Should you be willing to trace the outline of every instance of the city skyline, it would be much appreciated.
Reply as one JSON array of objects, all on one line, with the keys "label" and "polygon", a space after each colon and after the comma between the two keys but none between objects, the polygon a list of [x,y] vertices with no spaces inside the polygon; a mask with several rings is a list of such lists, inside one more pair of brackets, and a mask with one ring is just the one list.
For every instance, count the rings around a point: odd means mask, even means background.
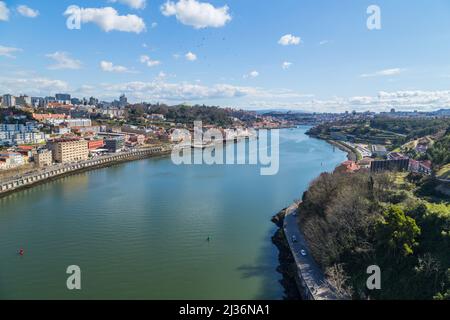
[{"label": "city skyline", "polygon": [[[369,1],[332,3],[325,1],[306,2],[286,1],[279,3],[227,0],[207,1],[188,0],[174,1],[116,0],[76,1],[62,0],[57,3],[25,1],[0,1],[0,94],[43,96],[66,92],[78,97],[94,97],[110,101],[125,93],[131,102],[148,102],[205,104],[248,109],[285,109],[323,112],[352,110],[382,112],[391,109],[429,111],[448,107],[450,103],[450,66],[447,61],[450,44],[448,30],[450,23],[446,18],[450,5],[445,1],[436,1],[432,4],[404,1],[376,1],[381,10],[382,30],[369,30],[366,24]],[[70,30],[65,24],[73,12],[72,4],[81,8],[81,29]]]}]

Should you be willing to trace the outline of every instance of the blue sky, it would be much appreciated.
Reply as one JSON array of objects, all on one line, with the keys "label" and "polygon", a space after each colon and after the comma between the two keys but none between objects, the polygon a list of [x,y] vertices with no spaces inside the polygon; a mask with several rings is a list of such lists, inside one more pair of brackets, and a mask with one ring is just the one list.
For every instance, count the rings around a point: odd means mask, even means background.
[{"label": "blue sky", "polygon": [[[68,92],[79,97],[93,95],[109,101],[124,93],[133,101],[202,103],[251,109],[285,108],[311,111],[386,110],[391,108],[429,110],[450,106],[450,3],[446,0],[423,1],[419,0],[374,1],[356,0],[148,0],[38,0],[0,1],[0,93],[26,94],[42,96],[59,92]],[[65,12],[71,4],[80,7],[83,21],[79,30],[67,29]],[[377,4],[381,10],[382,30],[369,30],[366,26],[368,5]]]}]

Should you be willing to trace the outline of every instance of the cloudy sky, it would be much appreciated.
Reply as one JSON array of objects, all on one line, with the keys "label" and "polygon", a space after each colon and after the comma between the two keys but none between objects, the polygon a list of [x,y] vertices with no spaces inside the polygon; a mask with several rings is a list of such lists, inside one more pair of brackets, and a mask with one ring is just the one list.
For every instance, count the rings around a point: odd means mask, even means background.
[{"label": "cloudy sky", "polygon": [[[429,110],[450,106],[450,2],[446,0],[371,0],[263,0],[39,0],[0,0],[0,94],[9,93],[42,96],[64,91],[79,97],[95,96],[107,100],[117,99],[124,92],[132,102],[202,103],[251,109],[294,109],[310,111],[387,110],[391,108]],[[381,30],[368,30],[367,25],[367,7],[375,3],[381,8]]]}]

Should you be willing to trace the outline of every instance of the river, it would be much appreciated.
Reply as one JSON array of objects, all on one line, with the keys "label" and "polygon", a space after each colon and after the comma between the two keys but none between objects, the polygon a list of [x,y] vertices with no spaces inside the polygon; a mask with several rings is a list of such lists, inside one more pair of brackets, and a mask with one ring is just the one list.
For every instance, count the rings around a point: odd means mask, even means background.
[{"label": "river", "polygon": [[[175,166],[169,158],[157,158],[127,163],[71,176],[8,195],[0,200],[0,299],[282,299],[283,289],[279,282],[281,275],[276,272],[278,251],[270,241],[276,227],[269,221],[273,215],[299,198],[311,180],[324,171],[329,171],[346,159],[346,154],[323,141],[305,136],[307,127],[280,130],[280,170],[276,176],[260,176],[260,167],[247,165],[209,166],[205,165]],[[66,267],[77,264],[81,269],[82,290],[70,292],[66,287]],[[25,256],[17,255],[18,248],[24,248]]]}]

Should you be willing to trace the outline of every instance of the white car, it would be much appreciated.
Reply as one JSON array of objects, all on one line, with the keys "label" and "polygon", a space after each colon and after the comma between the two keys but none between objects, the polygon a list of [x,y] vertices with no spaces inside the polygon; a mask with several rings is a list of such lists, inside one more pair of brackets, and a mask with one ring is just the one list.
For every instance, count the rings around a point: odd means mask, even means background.
[{"label": "white car", "polygon": [[306,251],[302,249],[300,252],[303,257],[307,256],[307,252]]},{"label": "white car", "polygon": [[295,235],[293,235],[292,238],[292,242],[295,243],[297,242],[297,239]]}]

